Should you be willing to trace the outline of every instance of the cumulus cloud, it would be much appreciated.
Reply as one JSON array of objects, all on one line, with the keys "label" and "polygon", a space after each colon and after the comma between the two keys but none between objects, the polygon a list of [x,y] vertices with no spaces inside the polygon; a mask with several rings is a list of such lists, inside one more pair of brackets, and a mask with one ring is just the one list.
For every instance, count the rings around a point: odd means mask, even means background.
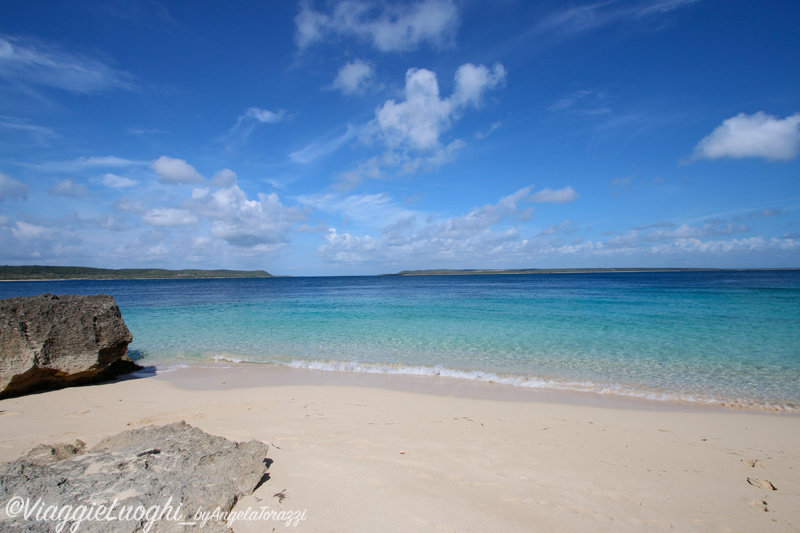
[{"label": "cumulus cloud", "polygon": [[467,107],[479,107],[486,92],[502,86],[506,78],[505,68],[498,63],[491,69],[482,65],[464,64],[455,73],[455,87],[451,97],[440,97],[438,80],[435,73],[426,69],[411,68],[407,71],[405,79],[404,99],[399,101],[392,98],[376,109],[374,118],[360,132],[360,140],[368,145],[378,142],[384,145],[386,149],[381,155],[373,157],[338,175],[339,181],[333,186],[340,192],[348,191],[366,179],[388,179],[394,174],[400,175],[434,170],[454,159],[457,153],[467,145],[463,140],[455,139],[444,145],[440,139]]},{"label": "cumulus cloud", "polygon": [[49,189],[50,195],[63,196],[77,198],[90,196],[89,189],[84,185],[78,183],[71,179],[63,179]]},{"label": "cumulus cloud", "polygon": [[478,105],[483,94],[487,91],[499,87],[505,80],[506,74],[502,65],[496,64],[491,71],[482,65],[465,64],[459,68],[456,74],[456,87],[450,98],[441,98],[436,74],[430,70],[413,68],[407,71],[405,82],[405,99],[400,102],[389,100],[376,110],[376,117],[371,124],[370,132],[376,132],[391,148],[411,148],[417,150],[427,150],[439,146],[440,135],[449,128],[452,122],[463,108],[469,105]]},{"label": "cumulus cloud", "polygon": [[205,182],[205,178],[195,170],[195,168],[184,160],[172,158],[167,156],[161,156],[151,164],[151,169],[159,176],[159,180],[165,183],[193,184]]},{"label": "cumulus cloud", "polygon": [[782,119],[762,112],[751,115],[742,113],[726,120],[710,134],[701,140],[695,148],[693,160],[704,158],[713,160],[725,157],[733,158],[762,157],[771,160],[789,160],[795,158],[800,150],[800,112]]},{"label": "cumulus cloud", "polygon": [[[577,261],[613,260],[625,265],[647,263],[663,264],[665,257],[678,263],[707,264],[723,257],[747,259],[753,257],[790,258],[800,250],[800,239],[795,235],[786,235],[782,238],[751,237],[739,238],[734,235],[750,230],[736,220],[710,219],[699,225],[674,223],[662,221],[608,237],[602,241],[591,241],[580,235],[569,237],[581,229],[576,221],[568,220],[550,225],[532,237],[526,236],[526,221],[532,216],[535,203],[544,198],[554,201],[577,194],[552,195],[553,190],[538,197],[533,187],[525,187],[492,203],[473,208],[461,215],[444,218],[431,214],[403,210],[384,195],[363,195],[344,198],[331,194],[314,198],[313,207],[321,211],[338,211],[343,217],[348,213],[360,213],[359,220],[365,222],[367,227],[383,227],[379,232],[360,232],[356,229],[327,228],[317,252],[327,261],[339,263],[363,263],[406,266],[412,263],[447,265],[454,268],[497,264],[497,260],[533,266],[545,257]],[[718,236],[734,236],[722,240]],[[557,191],[570,191],[567,187]],[[353,227],[365,227],[357,223]]]},{"label": "cumulus cloud", "polygon": [[4,260],[29,262],[58,261],[63,258],[83,257],[84,253],[81,248],[83,241],[82,235],[56,224],[40,221],[32,222],[0,218],[0,247],[3,251]]},{"label": "cumulus cloud", "polygon": [[483,65],[474,65],[469,63],[459,67],[455,75],[456,88],[451,98],[454,104],[460,106],[465,106],[469,105],[478,106],[484,93],[488,90],[495,89],[505,83],[506,77],[506,73],[504,67],[496,63],[491,71]]},{"label": "cumulus cloud", "polygon": [[0,201],[5,201],[14,198],[25,200],[27,199],[28,187],[12,178],[4,173],[0,171]]},{"label": "cumulus cloud", "polygon": [[49,43],[29,38],[0,35],[0,76],[15,87],[48,86],[80,94],[94,94],[117,88],[130,89],[134,87],[131,74],[116,69],[100,60],[64,50]]},{"label": "cumulus cloud", "polygon": [[340,91],[346,95],[354,95],[363,94],[371,85],[374,75],[373,67],[362,60],[358,59],[342,66],[332,84],[331,88]]},{"label": "cumulus cloud", "polygon": [[209,189],[194,189],[191,200],[187,203],[187,208],[210,221],[212,236],[223,240],[231,245],[243,248],[254,248],[261,251],[269,251],[287,242],[288,232],[294,224],[305,219],[305,213],[300,209],[283,205],[276,193],[257,193],[257,199],[251,200],[236,184],[213,191]]},{"label": "cumulus cloud", "polygon": [[235,185],[237,181],[237,175],[231,170],[226,168],[219,171],[214,174],[211,181],[214,186],[223,188],[227,188],[231,187]]},{"label": "cumulus cloud", "polygon": [[[318,249],[319,253],[331,261],[344,262],[354,262],[366,260],[395,261],[406,261],[412,258],[432,260],[479,258],[502,252],[516,253],[529,244],[521,238],[517,228],[507,222],[524,222],[533,214],[533,208],[526,205],[535,202],[530,186],[503,197],[495,203],[474,208],[459,216],[439,219],[421,214],[395,210],[393,220],[385,224],[380,236],[374,237],[369,235],[359,236],[348,233],[338,233],[333,227],[325,237],[325,243]],[[385,196],[380,202],[386,202]],[[366,201],[367,197],[359,197]]]},{"label": "cumulus cloud", "polygon": [[440,47],[452,41],[458,24],[458,12],[454,3],[447,0],[424,0],[401,5],[383,4],[353,0],[348,0],[337,3],[330,15],[315,10],[310,2],[305,2],[295,20],[295,41],[301,50],[330,36],[339,37],[353,37],[370,43],[377,49],[384,52],[412,50],[425,43]]},{"label": "cumulus cloud", "polygon": [[325,243],[318,248],[318,253],[333,262],[344,263],[352,263],[361,262],[369,260],[372,254],[379,251],[380,244],[369,236],[360,237],[354,236],[348,233],[338,234],[335,228],[329,228],[324,237]]}]

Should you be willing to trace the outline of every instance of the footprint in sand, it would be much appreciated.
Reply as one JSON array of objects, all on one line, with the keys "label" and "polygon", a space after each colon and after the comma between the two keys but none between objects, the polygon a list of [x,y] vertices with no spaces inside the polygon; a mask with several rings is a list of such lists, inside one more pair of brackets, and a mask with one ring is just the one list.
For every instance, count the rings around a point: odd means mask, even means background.
[{"label": "footprint in sand", "polygon": [[754,500],[748,503],[753,508],[764,512],[768,512],[767,503],[766,501],[762,500]]},{"label": "footprint in sand", "polygon": [[146,424],[150,424],[154,422],[156,418],[152,417],[146,417],[144,418],[136,419],[131,421],[126,424],[129,426],[142,425]]},{"label": "footprint in sand", "polygon": [[776,491],[777,489],[774,484],[767,480],[761,480],[754,478],[747,478],[747,482],[753,486],[766,490]]},{"label": "footprint in sand", "polygon": [[756,459],[742,459],[741,462],[745,465],[752,468],[756,466],[758,466],[764,469],[764,465],[760,460]]}]

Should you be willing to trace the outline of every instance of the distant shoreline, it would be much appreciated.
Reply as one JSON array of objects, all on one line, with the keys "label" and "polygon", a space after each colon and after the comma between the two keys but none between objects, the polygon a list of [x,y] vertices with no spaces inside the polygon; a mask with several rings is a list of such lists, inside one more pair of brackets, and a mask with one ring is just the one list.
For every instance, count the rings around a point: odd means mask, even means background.
[{"label": "distant shoreline", "polygon": [[220,279],[243,278],[268,278],[273,276],[264,270],[246,271],[219,269],[214,270],[192,269],[175,270],[163,269],[107,269],[87,267],[27,265],[23,266],[14,266],[2,265],[0,269],[0,281],[48,281],[93,280],[97,281],[145,279]]},{"label": "distant shoreline", "polygon": [[[107,269],[87,267],[28,265],[16,266],[0,265],[0,282],[21,281],[88,281],[194,279],[243,279],[287,277],[297,277],[271,274],[263,270],[247,271],[219,269],[214,270],[192,269],[173,270],[149,268],[135,269]],[[458,275],[507,275],[629,273],[709,272],[785,271],[797,271],[800,267],[768,268],[679,268],[661,267],[645,268],[630,267],[626,268],[501,269],[438,269],[404,270],[400,272],[372,275],[376,277],[393,276],[435,276]]]}]

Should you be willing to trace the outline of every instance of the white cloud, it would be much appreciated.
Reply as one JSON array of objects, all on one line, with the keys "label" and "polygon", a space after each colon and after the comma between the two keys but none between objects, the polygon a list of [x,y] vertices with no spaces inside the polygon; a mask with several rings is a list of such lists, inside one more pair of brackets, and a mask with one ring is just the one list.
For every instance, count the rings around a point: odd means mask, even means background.
[{"label": "white cloud", "polygon": [[553,13],[543,19],[536,29],[541,30],[557,31],[567,34],[575,34],[595,29],[617,22],[624,21],[639,20],[655,16],[661,16],[685,6],[698,2],[700,0],[645,0],[643,1],[622,3],[603,1],[575,7],[569,7]]},{"label": "white cloud", "polygon": [[555,235],[560,233],[568,235],[574,233],[578,230],[579,226],[577,222],[573,220],[566,220],[557,225],[551,224],[541,231],[541,235]]},{"label": "white cloud", "polygon": [[161,156],[151,164],[151,169],[159,175],[159,180],[165,183],[173,183],[192,184],[205,182],[205,178],[195,170],[193,166],[189,164],[184,160],[180,159],[171,158],[167,156]]},{"label": "white cloud", "polygon": [[466,107],[478,107],[484,94],[488,91],[499,87],[505,82],[506,74],[502,65],[497,64],[491,70],[482,65],[464,64],[456,71],[454,93],[448,98],[441,98],[436,74],[430,70],[413,68],[407,70],[405,82],[405,99],[399,102],[392,98],[375,110],[375,118],[360,131],[360,140],[367,145],[377,141],[383,143],[387,149],[379,156],[374,156],[339,174],[335,189],[341,192],[349,190],[366,179],[388,179],[392,173],[403,174],[431,171],[454,159],[457,153],[467,145],[463,140],[456,139],[443,146],[440,139]]},{"label": "white cloud", "polygon": [[464,64],[456,73],[456,87],[452,96],[444,99],[440,98],[438,82],[435,73],[426,69],[409,69],[406,74],[405,100],[398,103],[393,98],[376,110],[376,118],[371,124],[370,132],[376,132],[391,148],[410,148],[418,150],[426,150],[438,147],[440,135],[448,129],[460,110],[467,105],[477,105],[485,92],[501,85],[505,79],[505,71],[501,64],[495,65],[492,71],[481,65]]},{"label": "white cloud", "polygon": [[390,150],[378,156],[374,156],[360,163],[354,168],[341,172],[338,176],[339,181],[333,187],[340,192],[346,192],[367,179],[373,179],[378,180],[387,178],[384,168],[395,166],[399,163],[399,155]]},{"label": "white cloud", "polygon": [[694,159],[704,158],[713,160],[724,157],[738,158],[751,157],[761,157],[771,160],[787,160],[795,158],[800,150],[800,113],[781,119],[758,111],[755,115],[740,114],[726,120],[709,135],[702,139],[695,148]]},{"label": "white cloud", "polygon": [[224,188],[228,188],[236,185],[237,179],[237,175],[231,170],[226,168],[222,170],[215,173],[212,177],[212,184],[217,187]]},{"label": "white cloud", "polygon": [[273,124],[278,123],[286,119],[286,111],[282,109],[274,112],[269,110],[251,107],[242,115],[238,117],[237,122],[230,131],[228,136],[235,135],[245,139],[250,135],[257,125],[268,123]]},{"label": "white cloud", "polygon": [[276,194],[257,193],[257,200],[249,200],[245,192],[235,184],[229,187],[219,189],[213,192],[209,189],[193,189],[192,199],[186,203],[186,208],[197,215],[209,220],[211,225],[211,235],[226,242],[231,245],[242,248],[251,248],[257,251],[270,251],[288,242],[288,232],[294,224],[305,219],[305,214],[301,209],[284,206]]},{"label": "white cloud", "polygon": [[58,196],[64,196],[76,198],[90,196],[89,189],[84,185],[78,183],[71,179],[63,179],[49,189],[50,194]]},{"label": "white cloud", "polygon": [[568,203],[573,201],[579,196],[571,186],[568,186],[561,189],[555,190],[548,188],[546,188],[532,195],[531,200],[537,203],[543,203],[547,202],[563,204],[564,203]]},{"label": "white cloud", "polygon": [[567,96],[560,99],[554,104],[549,107],[549,111],[589,117],[594,117],[613,114],[609,104],[609,97],[607,93],[590,90],[579,90],[573,92]]},{"label": "white cloud", "polygon": [[245,118],[249,118],[261,123],[276,123],[285,119],[285,110],[279,110],[275,112],[268,110],[250,107],[243,116],[239,118],[240,121]]},{"label": "white cloud", "polygon": [[403,5],[379,4],[363,1],[347,0],[337,3],[331,14],[326,14],[314,10],[310,3],[306,1],[295,19],[296,28],[295,41],[301,50],[331,35],[353,37],[369,42],[377,49],[384,52],[414,50],[424,43],[442,46],[452,41],[458,24],[458,12],[455,4],[447,0],[424,0]]},{"label": "white cloud", "polygon": [[631,229],[627,233],[615,236],[600,244],[601,247],[610,248],[625,248],[634,249],[643,243],[648,242],[684,241],[693,239],[698,240],[720,235],[731,235],[750,231],[746,225],[720,219],[711,219],[701,226],[697,226],[685,223],[680,225],[662,221],[652,224]]},{"label": "white cloud", "polygon": [[[533,208],[522,205],[532,202],[531,187],[526,187],[502,198],[496,203],[473,208],[463,215],[440,220],[420,213],[393,211],[393,219],[384,224],[380,237],[356,236],[348,233],[338,234],[334,228],[330,230],[318,252],[329,260],[339,262],[354,262],[367,260],[384,261],[426,261],[479,259],[489,257],[496,253],[506,252],[525,245],[517,229],[503,223],[509,219],[519,222],[527,220],[533,212]],[[383,195],[379,201],[385,203],[389,200]],[[359,197],[362,201],[367,201],[368,197]]]},{"label": "white cloud", "polygon": [[657,254],[666,255],[679,254],[683,255],[710,254],[716,255],[737,254],[755,254],[773,251],[794,252],[800,251],[800,239],[783,239],[773,238],[767,239],[761,236],[744,239],[737,239],[718,241],[702,241],[696,238],[678,239],[672,242],[653,246],[650,251]]},{"label": "white cloud", "polygon": [[297,199],[301,204],[326,213],[335,213],[349,222],[362,223],[374,227],[380,227],[395,221],[400,218],[412,215],[410,211],[398,207],[386,194],[369,194],[344,196],[333,193],[323,193],[311,195],[301,195]]},{"label": "white cloud", "polygon": [[780,209],[764,208],[748,216],[754,217],[765,218],[770,218],[782,215],[783,211]]},{"label": "white cloud", "polygon": [[292,152],[288,155],[292,160],[298,163],[304,164],[312,162],[319,158],[334,152],[356,136],[356,129],[352,126],[348,124],[345,133],[332,139],[325,139],[313,142],[298,150]]},{"label": "white cloud", "polygon": [[152,209],[142,215],[142,220],[146,223],[152,226],[171,227],[187,225],[195,225],[199,222],[196,216],[184,209],[170,208],[161,208],[159,209]]},{"label": "white cloud", "polygon": [[349,169],[338,174],[338,182],[332,187],[339,192],[346,192],[366,180],[385,180],[391,177],[389,170],[394,170],[398,175],[434,171],[444,164],[454,160],[458,152],[466,146],[465,142],[457,139],[444,146],[439,145],[432,150],[425,153],[412,155],[405,151],[386,150],[381,155],[370,158]]},{"label": "white cloud", "polygon": [[506,73],[504,67],[496,63],[491,71],[483,65],[474,65],[469,63],[459,67],[455,75],[456,87],[451,99],[455,105],[464,106],[470,105],[477,106],[480,102],[483,95],[487,90],[495,89],[505,83],[506,77]]},{"label": "white cloud", "polygon": [[15,133],[21,133],[29,136],[32,140],[38,144],[47,144],[48,141],[58,136],[52,128],[31,124],[29,120],[3,116],[0,116],[0,128]]},{"label": "white cloud", "polygon": [[86,170],[101,168],[118,168],[139,166],[143,166],[149,163],[145,161],[139,161],[116,157],[117,156],[104,156],[98,157],[95,156],[91,157],[81,157],[77,159],[68,161],[53,161],[35,164],[20,164],[23,166],[47,172],[80,172]]},{"label": "white cloud", "polygon": [[63,50],[53,45],[33,39],[0,35],[0,76],[10,82],[12,86],[23,86],[36,85],[53,87],[71,92],[82,94],[93,94],[116,88],[133,89],[132,76],[126,72],[120,71],[99,60]]},{"label": "white cloud", "polygon": [[344,65],[339,71],[331,87],[333,89],[338,90],[347,95],[354,95],[363,94],[371,85],[374,74],[373,67],[359,59]]},{"label": "white cloud", "polygon": [[466,146],[466,143],[457,139],[447,145],[437,147],[430,155],[412,156],[405,152],[397,156],[397,163],[400,168],[399,174],[405,174],[421,172],[429,172],[437,169],[446,163],[453,161],[460,150]]},{"label": "white cloud", "polygon": [[399,103],[389,100],[375,112],[377,125],[387,144],[392,147],[401,147],[407,145],[416,149],[428,149],[438,145],[440,133],[449,127],[449,122],[452,115],[452,105],[449,101],[440,99],[439,88],[435,73],[429,70],[412,68],[406,72],[405,100]]},{"label": "white cloud", "polygon": [[344,263],[352,263],[361,262],[369,260],[372,254],[379,251],[380,244],[369,236],[360,237],[354,236],[348,233],[338,234],[335,228],[330,228],[324,237],[325,243],[318,248],[318,253],[327,259],[333,262]]},{"label": "white cloud", "polygon": [[306,2],[303,6],[300,12],[295,18],[296,31],[295,32],[295,42],[301,50],[313,43],[322,40],[324,31],[329,27],[331,21],[329,16],[316,11],[310,7],[310,3]]},{"label": "white cloud", "polygon": [[27,200],[28,187],[12,178],[4,173],[0,171],[0,201],[3,201],[14,198],[18,198],[23,200]]},{"label": "white cloud", "polygon": [[62,264],[71,258],[86,257],[81,247],[84,239],[79,234],[54,224],[19,221],[8,221],[8,223],[0,225],[0,247],[3,251],[3,260],[18,261],[28,264],[46,261],[57,261],[61,258],[68,258],[61,263]]},{"label": "white cloud", "polygon": [[103,175],[101,180],[104,185],[110,188],[124,188],[133,187],[138,185],[138,181],[111,173],[107,173]]}]

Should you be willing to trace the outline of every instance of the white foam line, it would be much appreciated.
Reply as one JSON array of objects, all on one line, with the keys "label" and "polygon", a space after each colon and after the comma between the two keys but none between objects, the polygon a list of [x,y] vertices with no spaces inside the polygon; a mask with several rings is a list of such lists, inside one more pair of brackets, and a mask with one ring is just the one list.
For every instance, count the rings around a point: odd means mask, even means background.
[{"label": "white foam line", "polygon": [[625,387],[620,385],[582,381],[570,381],[548,380],[527,376],[499,375],[493,372],[456,370],[437,365],[433,366],[365,363],[354,361],[349,362],[331,361],[313,361],[296,360],[283,364],[292,368],[372,374],[401,375],[436,376],[494,383],[527,388],[582,392],[631,397],[660,401],[675,401],[784,412],[800,412],[796,406],[744,400],[724,399],[706,395],[673,393],[662,391],[650,391]]}]

